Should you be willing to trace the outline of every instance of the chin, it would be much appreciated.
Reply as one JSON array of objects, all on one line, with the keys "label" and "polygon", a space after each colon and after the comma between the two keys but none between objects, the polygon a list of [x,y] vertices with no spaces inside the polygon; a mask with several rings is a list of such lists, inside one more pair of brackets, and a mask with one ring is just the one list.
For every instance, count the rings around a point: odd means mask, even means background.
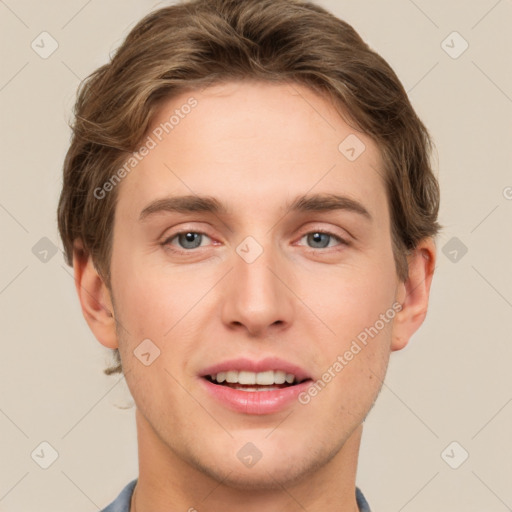
[{"label": "chin", "polygon": [[227,464],[225,456],[223,461],[215,464],[202,460],[194,459],[193,463],[196,469],[226,487],[242,490],[271,490],[282,491],[283,487],[290,487],[303,481],[329,462],[335,455],[338,450],[334,450],[330,453],[318,452],[297,453],[294,457],[289,454],[284,454],[277,448],[272,457],[264,456],[251,467],[246,467],[238,458],[234,458],[232,464]]},{"label": "chin", "polygon": [[275,465],[270,471],[266,467],[241,469],[237,466],[221,470],[217,467],[208,467],[204,466],[199,469],[211,478],[226,487],[240,490],[269,491],[273,490],[282,491],[283,487],[288,487],[302,480],[304,476],[301,472],[294,468],[287,467],[286,469],[276,470]]}]

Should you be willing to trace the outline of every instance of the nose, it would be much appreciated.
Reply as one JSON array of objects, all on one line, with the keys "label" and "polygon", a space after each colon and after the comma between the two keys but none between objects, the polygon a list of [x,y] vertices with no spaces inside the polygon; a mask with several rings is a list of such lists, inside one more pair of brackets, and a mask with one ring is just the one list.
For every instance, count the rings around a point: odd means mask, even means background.
[{"label": "nose", "polygon": [[293,294],[287,285],[290,276],[285,267],[286,262],[269,248],[265,248],[262,253],[255,261],[249,262],[234,251],[233,258],[233,270],[227,275],[228,280],[223,289],[224,293],[222,309],[222,320],[231,329],[245,330],[252,337],[265,337],[287,328],[291,325],[294,310],[293,305]]}]

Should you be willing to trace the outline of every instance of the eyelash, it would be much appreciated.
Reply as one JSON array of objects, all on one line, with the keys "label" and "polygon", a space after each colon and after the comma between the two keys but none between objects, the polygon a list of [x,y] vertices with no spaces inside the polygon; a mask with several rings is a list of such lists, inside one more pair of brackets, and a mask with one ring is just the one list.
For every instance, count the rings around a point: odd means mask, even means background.
[{"label": "eyelash", "polygon": [[[201,247],[192,248],[186,249],[180,248],[176,248],[170,243],[175,239],[181,235],[185,235],[189,233],[197,234],[205,236],[211,239],[212,237],[203,232],[190,230],[185,230],[174,233],[170,237],[166,238],[162,245],[168,248],[174,252],[182,254],[190,253],[196,249],[200,249]],[[350,246],[350,243],[344,239],[328,231],[319,229],[315,230],[309,231],[300,236],[300,240],[305,237],[309,235],[316,234],[326,235],[340,243],[339,246]],[[321,251],[325,249],[332,249],[332,247],[318,248],[310,247],[306,247],[312,251]]]}]

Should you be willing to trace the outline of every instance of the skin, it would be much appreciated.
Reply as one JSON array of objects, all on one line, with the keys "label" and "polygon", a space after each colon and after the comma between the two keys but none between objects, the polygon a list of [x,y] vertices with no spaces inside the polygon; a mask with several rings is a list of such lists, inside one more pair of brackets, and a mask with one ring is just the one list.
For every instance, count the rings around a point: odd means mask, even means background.
[{"label": "skin", "polygon": [[[155,128],[193,95],[199,103],[137,166],[119,185],[111,259],[112,294],[96,271],[91,259],[76,252],[74,264],[77,288],[85,318],[97,339],[107,348],[119,348],[126,380],[135,401],[139,451],[139,478],[132,506],[138,511],[238,511],[356,511],[355,478],[363,422],[381,389],[391,351],[402,349],[425,319],[436,254],[433,240],[423,240],[409,258],[409,278],[403,283],[397,277],[392,250],[389,212],[379,150],[370,138],[348,126],[327,100],[300,85],[233,82],[183,94],[164,103],[154,123]],[[279,413],[255,416],[234,412],[211,399],[200,386],[199,372],[211,364],[241,356],[256,359],[274,355],[302,367],[317,381],[366,327],[372,326],[397,301],[403,308],[306,406],[296,402]],[[161,212],[139,220],[140,213],[150,202],[170,195],[211,195],[227,205],[227,214]],[[300,194],[342,194],[362,203],[373,220],[351,211],[287,213],[286,204]],[[160,356],[149,366],[142,365],[132,352],[147,337],[160,349]],[[337,148],[352,133],[365,143],[366,150],[352,163]],[[249,265],[235,249],[249,235],[263,248],[263,253]],[[262,452],[262,459],[249,469],[235,455],[249,441]],[[199,248],[191,249],[175,235],[179,231],[205,233]],[[310,236],[319,230],[333,233],[317,242]]]}]

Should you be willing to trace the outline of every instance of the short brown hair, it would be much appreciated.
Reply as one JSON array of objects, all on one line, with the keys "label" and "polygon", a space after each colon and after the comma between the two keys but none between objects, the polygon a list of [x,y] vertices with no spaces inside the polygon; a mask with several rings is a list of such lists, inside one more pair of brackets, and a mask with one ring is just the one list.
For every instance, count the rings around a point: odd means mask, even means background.
[{"label": "short brown hair", "polygon": [[[67,263],[72,266],[74,241],[81,240],[85,254],[90,254],[99,273],[110,289],[110,260],[114,214],[119,186],[115,187],[104,199],[97,199],[94,192],[115,173],[142,141],[162,101],[181,93],[228,80],[254,79],[263,81],[298,83],[330,98],[358,129],[373,138],[381,152],[391,218],[391,230],[397,273],[401,280],[408,278],[407,255],[422,239],[434,236],[438,231],[439,187],[431,167],[432,142],[427,130],[412,108],[403,86],[387,62],[370,48],[350,25],[315,4],[298,0],[193,0],[154,11],[141,20],[131,31],[110,62],[99,68],[81,83],[75,108],[72,140],[64,162],[63,185],[58,208],[58,224]],[[113,371],[122,371],[120,365]]]}]

